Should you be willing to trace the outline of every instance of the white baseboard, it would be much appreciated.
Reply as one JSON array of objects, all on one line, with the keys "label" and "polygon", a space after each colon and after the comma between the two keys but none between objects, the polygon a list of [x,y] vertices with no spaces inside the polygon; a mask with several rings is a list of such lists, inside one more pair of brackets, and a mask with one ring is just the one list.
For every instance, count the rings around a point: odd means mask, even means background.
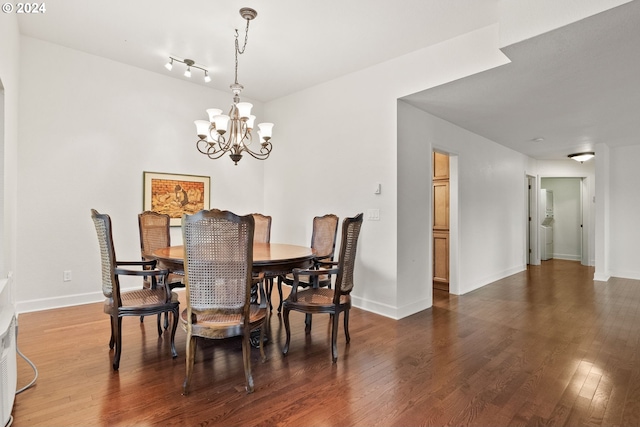
[{"label": "white baseboard", "polygon": [[373,313],[397,320],[411,315],[429,308],[432,306],[427,300],[422,300],[414,302],[412,304],[398,308],[387,304],[383,304],[358,297],[352,295],[351,297],[353,306]]},{"label": "white baseboard", "polygon": [[[104,301],[105,298],[101,291],[82,294],[67,295],[59,297],[36,299],[18,302],[16,303],[17,313],[23,313],[53,309],[99,302]],[[129,287],[131,288],[121,289],[124,291],[140,289],[137,287]]]},{"label": "white baseboard", "polygon": [[564,260],[579,261],[583,260],[581,259],[583,258],[579,255],[569,254],[556,254],[554,253],[552,257],[552,258]]}]

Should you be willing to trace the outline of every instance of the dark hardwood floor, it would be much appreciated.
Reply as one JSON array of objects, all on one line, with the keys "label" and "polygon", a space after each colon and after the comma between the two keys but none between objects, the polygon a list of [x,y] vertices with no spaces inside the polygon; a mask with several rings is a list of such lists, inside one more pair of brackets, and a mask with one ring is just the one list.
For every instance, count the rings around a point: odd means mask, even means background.
[{"label": "dark hardwood floor", "polygon": [[[312,333],[305,337],[302,314],[292,313],[292,344],[287,358],[280,354],[285,332],[280,316],[271,317],[271,340],[266,349],[269,360],[263,365],[255,348],[252,357],[255,393],[245,394],[240,341],[206,342],[198,346],[191,395],[180,395],[185,371],[185,333],[180,329],[175,336],[180,357],[172,360],[167,340],[158,339],[153,316],[140,325],[138,318],[124,318],[123,353],[119,372],[112,372],[108,318],[96,304],[19,315],[18,348],[39,367],[37,384],[15,397],[14,426],[160,425],[165,426],[219,425],[230,426],[371,426],[466,425],[489,426],[547,425],[590,426],[640,426],[640,281],[613,278],[607,283],[592,281],[593,269],[572,261],[551,260],[461,297],[436,292],[432,308],[398,321],[353,308],[350,319],[351,344],[347,345],[340,330],[338,363],[333,365],[330,358],[328,316],[315,315]],[[18,388],[26,385],[33,376],[30,367],[19,357]]]}]

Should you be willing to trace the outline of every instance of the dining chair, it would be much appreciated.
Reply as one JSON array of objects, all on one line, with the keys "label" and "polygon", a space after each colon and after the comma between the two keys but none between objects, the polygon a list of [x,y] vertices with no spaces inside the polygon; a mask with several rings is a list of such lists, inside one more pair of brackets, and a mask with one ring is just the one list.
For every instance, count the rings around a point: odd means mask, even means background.
[{"label": "dining chair", "polygon": [[253,213],[251,214],[254,219],[255,224],[254,239],[254,243],[270,243],[270,238],[272,218],[271,216],[267,216],[259,213]]},{"label": "dining chair", "polygon": [[193,371],[197,338],[220,339],[236,336],[242,336],[242,349],[247,393],[253,392],[254,384],[251,371],[250,344],[250,332],[260,329],[259,346],[263,363],[266,359],[263,346],[265,323],[268,319],[265,292],[262,279],[256,283],[260,297],[260,303],[251,303],[250,293],[254,280],[252,276],[254,231],[255,223],[252,215],[239,216],[227,211],[213,210],[201,211],[193,215],[183,215],[182,224],[187,308],[181,313],[181,324],[187,334],[186,345],[186,374],[183,386],[183,394],[188,395]]},{"label": "dining chair", "polygon": [[[254,239],[254,243],[270,243],[272,217],[258,213],[252,213],[255,224]],[[271,301],[271,291],[273,287],[274,280],[274,276],[268,275],[264,276],[266,283],[267,298],[269,302],[269,309],[272,310]]]},{"label": "dining chair", "polygon": [[[170,216],[152,211],[144,211],[138,215],[138,221],[142,260],[147,261],[156,259],[152,253],[158,249],[171,246],[170,227]],[[180,270],[171,270],[167,282],[172,289],[178,287],[184,287],[183,280],[184,272]],[[160,267],[165,267],[161,263]]]},{"label": "dining chair", "polygon": [[[170,229],[170,216],[152,211],[144,211],[138,215],[138,221],[142,260],[147,261],[156,260],[151,254],[156,250],[162,248],[171,246]],[[166,282],[171,290],[184,287],[183,280],[184,272],[180,270],[170,270]],[[165,315],[164,329],[168,329],[168,315]],[[149,280],[145,276],[144,286],[149,287]],[[168,267],[159,262],[158,267],[163,269]],[[139,319],[143,321],[144,317]]]},{"label": "dining chair", "polygon": [[[112,224],[109,215],[100,213],[92,208],[91,213],[97,234],[100,249],[102,269],[102,291],[106,299],[103,308],[105,313],[110,315],[111,321],[111,336],[109,346],[112,350],[115,345],[115,354],[113,360],[113,369],[118,371],[122,348],[122,317],[127,316],[136,316],[159,315],[163,313],[171,313],[173,320],[171,332],[171,351],[173,358],[177,357],[174,340],[178,322],[179,308],[178,296],[164,284],[169,270],[156,268],[156,261],[118,261],[115,252],[112,234]],[[151,277],[150,287],[132,291],[120,291],[120,276]],[[158,331],[160,337],[164,333],[158,321]]]},{"label": "dining chair", "polygon": [[[335,214],[327,214],[323,216],[317,216],[313,218],[313,224],[311,242],[311,248],[315,254],[314,261],[314,268],[317,268],[321,262],[332,262],[334,259],[335,246],[339,219]],[[293,273],[278,276],[277,284],[280,300],[277,312],[281,312],[283,301],[282,283],[289,286],[293,286]],[[321,287],[331,287],[331,275],[324,274],[317,277],[317,285]],[[310,276],[300,276],[298,286],[306,287],[311,286]],[[271,298],[271,291],[268,291],[268,297]]]},{"label": "dining chair", "polygon": [[[305,326],[305,333],[310,333],[311,325],[310,318],[312,314],[323,313],[330,314],[331,322],[331,346],[332,362],[336,362],[338,357],[337,346],[337,335],[339,314],[344,311],[344,327],[346,342],[350,342],[348,327],[349,311],[351,307],[351,300],[350,295],[354,285],[353,277],[358,239],[364,215],[360,213],[354,217],[344,219],[342,226],[341,244],[338,262],[323,262],[318,269],[293,269],[294,280],[291,292],[283,304],[283,316],[286,334],[286,342],[283,348],[283,355],[288,353],[291,338],[289,316],[291,310],[305,313],[309,320]],[[324,274],[336,274],[335,289],[312,286],[302,290],[298,290],[300,276],[306,275],[318,277]]]}]

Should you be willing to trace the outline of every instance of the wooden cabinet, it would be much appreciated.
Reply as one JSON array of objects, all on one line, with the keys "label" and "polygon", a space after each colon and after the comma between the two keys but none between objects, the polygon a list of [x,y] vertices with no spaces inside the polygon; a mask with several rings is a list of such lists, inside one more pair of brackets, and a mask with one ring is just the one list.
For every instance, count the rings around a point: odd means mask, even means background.
[{"label": "wooden cabinet", "polygon": [[433,181],[433,195],[434,199],[433,208],[433,229],[441,231],[449,231],[449,181]]},{"label": "wooden cabinet", "polygon": [[433,155],[433,180],[449,180],[449,156],[445,154],[434,152]]},{"label": "wooden cabinet", "polygon": [[433,155],[433,262],[433,288],[449,292],[449,202],[449,157],[444,154],[434,152]]},{"label": "wooden cabinet", "polygon": [[449,232],[438,232],[434,231],[433,236],[433,250],[434,254],[433,267],[433,288],[448,291],[449,289]]}]

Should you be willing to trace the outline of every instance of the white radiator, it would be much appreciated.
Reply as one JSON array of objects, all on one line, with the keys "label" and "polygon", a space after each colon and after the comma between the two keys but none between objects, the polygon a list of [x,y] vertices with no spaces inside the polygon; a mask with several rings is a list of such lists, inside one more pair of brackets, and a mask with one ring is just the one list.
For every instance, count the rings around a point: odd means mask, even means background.
[{"label": "white radiator", "polygon": [[15,308],[11,294],[13,283],[11,273],[7,279],[0,280],[0,426],[6,426],[9,422],[14,402],[17,383],[16,337],[17,323]]}]

